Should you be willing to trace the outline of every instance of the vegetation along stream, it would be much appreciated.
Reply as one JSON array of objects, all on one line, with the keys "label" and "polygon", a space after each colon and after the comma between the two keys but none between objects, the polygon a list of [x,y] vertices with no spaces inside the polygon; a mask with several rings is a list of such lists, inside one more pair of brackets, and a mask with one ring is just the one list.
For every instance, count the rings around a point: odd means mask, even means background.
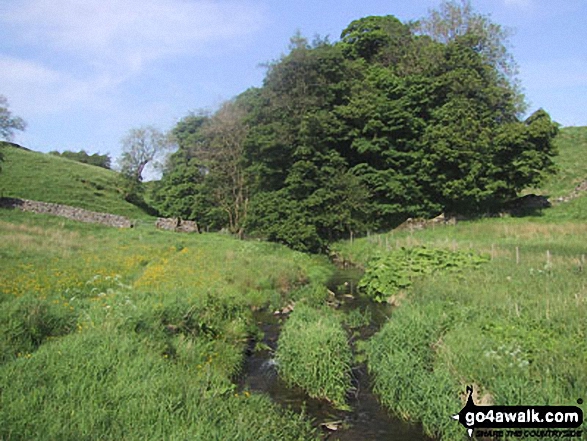
[{"label": "vegetation along stream", "polygon": [[[328,401],[311,398],[302,388],[288,385],[278,374],[277,363],[274,356],[282,325],[287,319],[287,314],[276,314],[270,311],[255,311],[255,319],[262,332],[262,341],[255,342],[246,361],[240,384],[240,388],[268,394],[274,401],[297,412],[303,412],[313,420],[315,426],[319,428],[324,439],[345,441],[392,440],[401,440],[412,441],[431,440],[424,434],[420,425],[409,423],[398,419],[382,408],[371,390],[369,377],[365,364],[355,361],[352,370],[352,381],[353,387],[347,398],[350,410],[338,410]],[[339,268],[333,275],[327,285],[334,295],[329,300],[330,305],[350,317],[356,314],[360,318],[355,325],[347,325],[353,351],[356,340],[370,338],[391,315],[392,306],[385,304],[378,304],[356,293],[356,286],[363,272],[355,268]]]}]

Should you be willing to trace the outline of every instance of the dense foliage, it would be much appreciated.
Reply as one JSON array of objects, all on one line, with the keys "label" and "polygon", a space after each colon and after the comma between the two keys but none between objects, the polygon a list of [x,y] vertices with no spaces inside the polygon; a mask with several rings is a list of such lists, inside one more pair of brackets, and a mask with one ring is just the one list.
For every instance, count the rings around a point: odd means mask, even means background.
[{"label": "dense foliage", "polygon": [[410,287],[415,279],[438,272],[456,271],[476,266],[488,260],[488,258],[469,251],[453,251],[437,248],[428,248],[423,247],[401,248],[377,257],[370,261],[358,286],[361,291],[377,302],[384,302],[390,297]]},{"label": "dense foliage", "polygon": [[107,169],[111,169],[111,157],[107,154],[102,155],[98,153],[88,154],[85,150],[81,150],[77,152],[67,150],[63,152],[51,151],[50,154],[57,156],[65,157],[65,158],[79,162],[96,166]]},{"label": "dense foliage", "polygon": [[475,214],[496,210],[526,187],[538,184],[553,168],[553,139],[557,129],[546,112],[540,109],[525,120],[519,119],[524,102],[512,73],[515,67],[506,51],[503,30],[483,16],[474,13],[467,2],[446,2],[440,12],[417,24],[406,24],[391,16],[363,18],[352,22],[334,43],[319,38],[311,43],[299,35],[292,38],[289,53],[269,65],[263,86],[246,91],[211,116],[188,116],[174,129],[180,149],[172,158],[154,195],[160,210],[169,215],[193,218],[212,228],[225,227],[234,233],[256,234],[307,251],[321,251],[334,240],[394,226],[411,216],[431,216],[443,212]]}]

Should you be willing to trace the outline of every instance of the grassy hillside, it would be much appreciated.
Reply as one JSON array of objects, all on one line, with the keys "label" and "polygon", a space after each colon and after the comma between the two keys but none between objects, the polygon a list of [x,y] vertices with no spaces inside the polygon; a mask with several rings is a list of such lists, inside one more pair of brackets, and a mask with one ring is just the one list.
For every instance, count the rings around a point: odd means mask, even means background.
[{"label": "grassy hillside", "polygon": [[21,198],[70,205],[94,211],[123,215],[134,219],[148,217],[141,209],[125,201],[116,187],[117,172],[55,156],[26,150],[3,144],[1,147],[5,158],[0,175],[0,196]]},{"label": "grassy hillside", "polygon": [[555,143],[559,151],[559,156],[554,160],[558,167],[558,173],[547,181],[541,188],[543,194],[553,198],[567,195],[579,184],[587,179],[587,127],[568,127],[561,130],[555,141]]}]

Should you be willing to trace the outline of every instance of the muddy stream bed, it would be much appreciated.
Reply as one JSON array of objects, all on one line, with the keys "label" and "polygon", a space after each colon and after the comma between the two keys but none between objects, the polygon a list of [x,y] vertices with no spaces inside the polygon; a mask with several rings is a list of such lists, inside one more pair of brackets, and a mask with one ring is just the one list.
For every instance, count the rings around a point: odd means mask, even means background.
[{"label": "muddy stream bed", "polygon": [[[276,348],[282,323],[288,318],[283,315],[277,315],[269,311],[258,311],[253,314],[257,324],[263,332],[263,347],[271,349],[252,351],[246,359],[239,386],[243,389],[268,394],[274,402],[298,412],[304,412],[319,429],[324,440],[357,441],[394,440],[409,441],[433,441],[424,434],[421,426],[400,420],[381,407],[371,389],[370,380],[365,364],[354,366],[352,371],[354,389],[350,394],[347,401],[353,410],[345,411],[334,409],[327,401],[310,398],[301,388],[287,386],[279,377],[273,356]],[[361,275],[359,270],[351,268],[337,270],[328,283],[328,288],[336,295],[331,301],[344,312],[358,309],[370,319],[370,324],[352,331],[351,344],[358,338],[365,339],[374,334],[391,315],[391,307],[387,305],[380,305],[356,294],[355,288]]]}]

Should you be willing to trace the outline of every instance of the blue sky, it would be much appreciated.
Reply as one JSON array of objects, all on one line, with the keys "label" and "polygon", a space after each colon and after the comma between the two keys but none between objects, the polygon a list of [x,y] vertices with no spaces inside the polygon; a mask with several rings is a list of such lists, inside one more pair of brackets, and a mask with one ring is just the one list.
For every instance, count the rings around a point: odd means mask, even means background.
[{"label": "blue sky", "polygon": [[[351,20],[371,15],[394,15],[403,21],[420,18],[440,2],[429,0],[151,0],[3,0],[0,4],[0,94],[7,97],[12,112],[28,122],[27,130],[16,135],[15,142],[37,151],[68,150],[108,153],[115,159],[120,153],[120,140],[130,128],[152,125],[166,131],[191,111],[216,108],[219,104],[252,86],[261,86],[265,71],[260,64],[276,59],[287,50],[289,39],[298,29],[310,39],[317,34],[336,40]],[[542,106],[555,120],[565,126],[587,125],[587,0],[472,0],[474,8],[500,24],[514,29],[512,52],[520,68],[520,78],[532,112]]]}]

